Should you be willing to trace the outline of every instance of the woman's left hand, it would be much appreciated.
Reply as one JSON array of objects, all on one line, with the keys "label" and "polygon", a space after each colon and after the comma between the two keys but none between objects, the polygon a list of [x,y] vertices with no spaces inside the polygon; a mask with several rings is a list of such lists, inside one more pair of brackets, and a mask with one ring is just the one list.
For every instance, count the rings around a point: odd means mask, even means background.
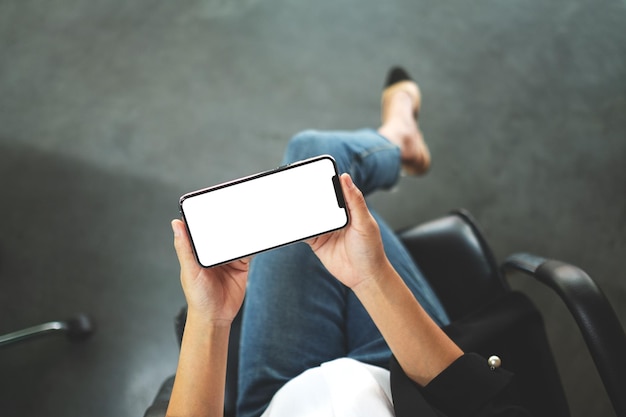
[{"label": "woman's left hand", "polygon": [[189,313],[197,314],[205,320],[230,324],[242,305],[245,294],[250,260],[249,258],[210,268],[203,268],[196,260],[184,222],[177,219],[172,221],[172,227],[174,234],[174,243],[181,270],[180,279],[187,302]]}]

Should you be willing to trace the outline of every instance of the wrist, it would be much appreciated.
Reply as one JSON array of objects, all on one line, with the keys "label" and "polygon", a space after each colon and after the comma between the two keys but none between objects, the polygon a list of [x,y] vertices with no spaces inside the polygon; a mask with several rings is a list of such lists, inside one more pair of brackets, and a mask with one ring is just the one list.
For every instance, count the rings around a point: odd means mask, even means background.
[{"label": "wrist", "polygon": [[196,310],[190,307],[189,306],[187,313],[186,322],[185,327],[192,325],[195,327],[199,327],[207,329],[213,328],[217,329],[221,328],[225,328],[230,329],[233,319],[226,318],[212,315],[206,311]]},{"label": "wrist", "polygon": [[378,263],[375,268],[363,275],[365,278],[357,283],[357,284],[350,289],[359,297],[370,293],[376,293],[380,291],[381,286],[393,276],[397,274],[395,270],[387,258],[385,257],[383,262]]}]

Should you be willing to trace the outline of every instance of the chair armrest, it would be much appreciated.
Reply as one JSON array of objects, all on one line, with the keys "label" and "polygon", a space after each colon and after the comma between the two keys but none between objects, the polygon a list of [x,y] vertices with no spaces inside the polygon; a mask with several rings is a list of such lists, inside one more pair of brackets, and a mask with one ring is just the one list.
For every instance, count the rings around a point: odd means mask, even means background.
[{"label": "chair armrest", "polygon": [[518,253],[507,258],[502,266],[504,272],[511,271],[519,271],[535,278],[555,291],[564,302],[580,329],[609,397],[618,416],[626,416],[626,398],[623,394],[623,389],[626,385],[626,335],[610,303],[591,277],[578,267],[562,262],[548,259],[525,253]]},{"label": "chair armrest", "polygon": [[52,321],[43,323],[0,336],[0,348],[13,344],[19,343],[24,341],[54,333],[64,333],[69,340],[73,342],[78,342],[83,341],[91,337],[95,330],[95,326],[93,320],[87,315],[81,313],[75,317],[64,320]]}]

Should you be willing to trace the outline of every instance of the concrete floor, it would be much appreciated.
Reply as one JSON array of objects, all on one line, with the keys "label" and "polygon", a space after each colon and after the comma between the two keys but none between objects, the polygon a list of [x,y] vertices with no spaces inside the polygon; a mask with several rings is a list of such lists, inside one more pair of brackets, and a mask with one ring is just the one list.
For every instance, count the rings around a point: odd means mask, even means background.
[{"label": "concrete floor", "polygon": [[[183,302],[168,220],[176,216],[178,195],[191,190],[276,166],[289,137],[300,130],[375,127],[379,119],[379,95],[387,67],[399,63],[411,71],[422,87],[425,102],[420,120],[433,154],[433,170],[423,179],[403,179],[395,193],[374,195],[370,201],[396,228],[424,221],[458,207],[468,208],[480,222],[499,259],[513,252],[526,251],[576,263],[597,280],[626,324],[626,290],[622,262],[626,249],[626,37],[626,2],[615,0],[494,1],[322,0],[316,2],[195,0],[176,2],[97,0],[5,0],[0,3],[0,217],[0,333],[84,311],[94,316],[100,326],[94,338],[75,346],[60,338],[47,338],[2,350],[0,357],[0,406],[3,416],[142,416],[162,380],[175,371],[177,350],[172,319]],[[513,285],[531,291],[545,315],[575,417],[613,415],[572,321],[557,297],[524,278],[513,277]]]}]

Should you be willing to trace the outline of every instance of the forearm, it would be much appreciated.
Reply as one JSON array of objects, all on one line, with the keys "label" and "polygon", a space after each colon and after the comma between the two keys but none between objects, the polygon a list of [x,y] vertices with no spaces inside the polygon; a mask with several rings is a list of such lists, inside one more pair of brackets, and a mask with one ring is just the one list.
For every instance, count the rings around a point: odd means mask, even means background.
[{"label": "forearm", "polygon": [[172,417],[198,416],[223,417],[224,392],[230,323],[221,322],[217,323],[211,322],[200,316],[190,312],[187,318],[172,395],[166,415]]},{"label": "forearm", "polygon": [[376,277],[362,282],[353,289],[379,329],[406,374],[417,383],[424,386],[459,357],[464,353],[439,327],[428,315],[418,302],[392,266],[387,262]]}]

